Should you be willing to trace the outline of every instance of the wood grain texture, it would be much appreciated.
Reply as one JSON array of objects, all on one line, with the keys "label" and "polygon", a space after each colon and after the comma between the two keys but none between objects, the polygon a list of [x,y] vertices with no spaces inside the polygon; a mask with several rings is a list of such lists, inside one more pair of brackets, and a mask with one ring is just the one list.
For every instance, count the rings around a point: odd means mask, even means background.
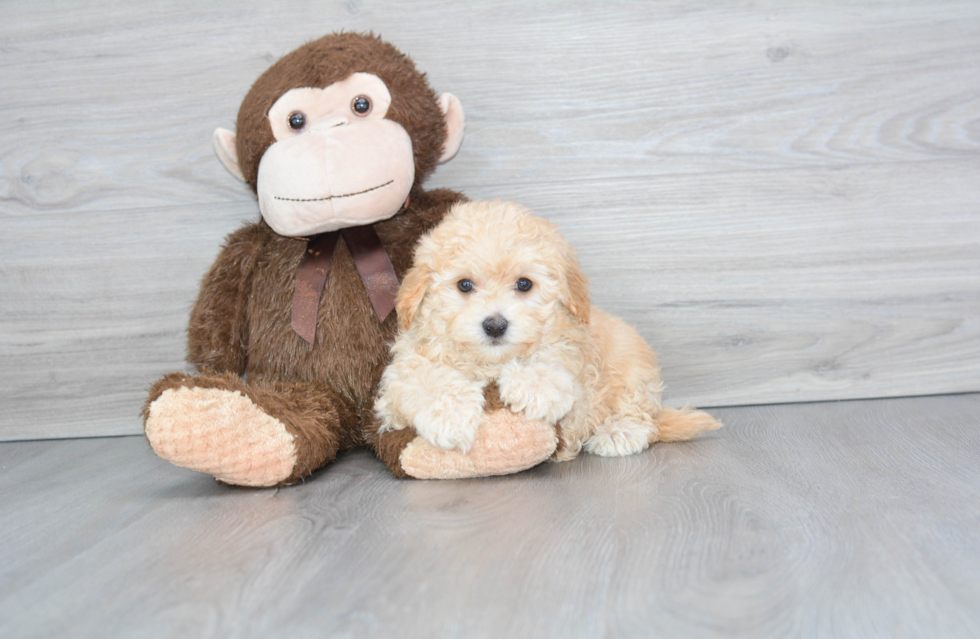
[{"label": "wood grain texture", "polygon": [[0,444],[0,636],[11,639],[46,636],[205,637],[746,637],[968,638],[980,635],[980,418],[980,394],[921,398],[718,409],[727,427],[693,443],[656,445],[651,451],[620,460],[586,457],[503,478],[438,482],[395,480],[365,451],[354,452],[301,486],[279,490],[231,489],[156,459],[139,437]]},{"label": "wood grain texture", "polygon": [[[718,6],[708,3],[343,2],[147,3],[137,9],[127,2],[61,4],[43,0],[29,5],[3,4],[1,81],[9,98],[0,110],[0,164],[6,206],[23,214],[48,209],[87,210],[251,201],[249,192],[229,178],[210,153],[210,135],[216,126],[233,127],[238,105],[251,83],[269,64],[304,41],[337,29],[375,30],[414,57],[437,90],[456,92],[466,107],[469,126],[463,154],[443,169],[433,183],[469,188],[480,185],[508,189],[515,181],[540,182],[878,162],[913,162],[979,156],[980,138],[976,120],[980,104],[980,8],[970,2],[850,3],[816,2],[804,7],[765,2]],[[426,25],[439,22],[438,35]]]},{"label": "wood grain texture", "polygon": [[980,390],[980,82],[980,6],[975,3],[698,3],[454,3],[428,2],[64,3],[44,0],[27,4],[0,3],[0,81],[5,98],[0,104],[0,392],[4,400],[0,439],[135,433],[144,390],[160,373],[183,369],[183,332],[193,295],[223,236],[257,214],[253,196],[216,163],[208,142],[215,126],[233,126],[238,103],[253,80],[274,60],[300,43],[334,29],[376,30],[414,57],[436,89],[457,93],[468,114],[467,136],[459,156],[437,172],[430,185],[459,188],[472,197],[514,199],[556,220],[581,252],[601,307],[636,324],[661,354],[670,402],[717,405]]}]

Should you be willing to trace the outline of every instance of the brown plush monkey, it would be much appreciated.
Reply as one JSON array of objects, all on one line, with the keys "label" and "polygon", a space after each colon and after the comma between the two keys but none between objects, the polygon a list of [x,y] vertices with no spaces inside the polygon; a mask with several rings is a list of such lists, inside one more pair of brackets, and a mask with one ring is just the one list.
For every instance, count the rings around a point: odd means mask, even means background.
[{"label": "brown plush monkey", "polygon": [[213,141],[220,160],[256,192],[263,220],[233,232],[203,282],[189,322],[188,358],[199,374],[170,373],[153,385],[143,411],[146,436],[156,453],[174,464],[208,474],[233,485],[266,486],[293,484],[333,460],[341,449],[369,445],[395,475],[432,479],[514,473],[546,460],[556,450],[555,428],[513,414],[488,395],[487,416],[470,452],[437,449],[408,430],[379,434],[372,407],[374,391],[389,357],[387,348],[397,329],[393,301],[399,279],[409,269],[416,240],[439,221],[461,194],[446,190],[424,191],[420,186],[438,163],[454,157],[463,136],[463,112],[458,100],[448,93],[437,97],[409,58],[375,36],[342,32],[308,43],[279,60],[256,81],[240,107],[236,134],[219,128]]}]

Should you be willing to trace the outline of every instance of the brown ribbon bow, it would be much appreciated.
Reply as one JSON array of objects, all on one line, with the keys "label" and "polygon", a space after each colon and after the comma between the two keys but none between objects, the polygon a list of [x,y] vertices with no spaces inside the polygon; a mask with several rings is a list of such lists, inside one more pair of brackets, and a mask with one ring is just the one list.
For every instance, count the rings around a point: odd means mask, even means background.
[{"label": "brown ribbon bow", "polygon": [[296,284],[292,304],[291,328],[311,346],[315,339],[317,314],[321,297],[338,240],[342,236],[364,284],[378,320],[382,322],[394,308],[399,283],[391,261],[372,225],[342,229],[311,237],[296,274]]}]

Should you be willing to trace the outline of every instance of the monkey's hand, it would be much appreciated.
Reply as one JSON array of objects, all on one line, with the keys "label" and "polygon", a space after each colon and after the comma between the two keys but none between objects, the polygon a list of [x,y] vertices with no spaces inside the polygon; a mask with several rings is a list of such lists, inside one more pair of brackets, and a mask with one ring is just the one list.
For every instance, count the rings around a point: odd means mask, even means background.
[{"label": "monkey's hand", "polygon": [[501,400],[515,412],[522,412],[528,419],[540,419],[550,424],[555,424],[571,410],[576,397],[576,381],[572,373],[562,367],[543,362],[522,363],[514,360],[504,366],[497,381],[500,390]]}]

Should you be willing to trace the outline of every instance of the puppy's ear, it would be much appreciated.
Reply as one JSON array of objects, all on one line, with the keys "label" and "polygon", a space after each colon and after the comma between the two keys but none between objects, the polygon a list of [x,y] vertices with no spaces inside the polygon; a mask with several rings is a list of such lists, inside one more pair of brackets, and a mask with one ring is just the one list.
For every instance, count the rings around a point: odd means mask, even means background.
[{"label": "puppy's ear", "polygon": [[568,247],[563,258],[563,271],[560,277],[560,300],[568,309],[575,318],[584,323],[590,323],[591,305],[589,283],[587,278],[582,271],[572,249]]},{"label": "puppy's ear", "polygon": [[400,287],[396,300],[396,312],[401,326],[405,329],[409,328],[420,307],[431,282],[432,270],[427,266],[423,264],[413,266],[406,275]]}]

